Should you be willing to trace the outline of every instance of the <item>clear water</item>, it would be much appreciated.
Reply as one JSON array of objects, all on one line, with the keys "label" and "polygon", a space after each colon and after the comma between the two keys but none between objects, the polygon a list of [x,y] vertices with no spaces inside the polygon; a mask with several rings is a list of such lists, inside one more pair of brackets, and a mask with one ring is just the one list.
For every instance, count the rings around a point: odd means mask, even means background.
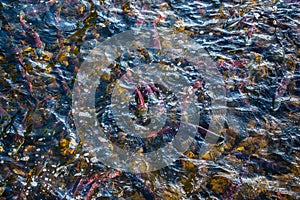
[{"label": "clear water", "polygon": [[[299,28],[300,18],[298,1],[287,0],[277,1],[168,1],[163,2],[74,0],[57,1],[53,0],[33,0],[9,1],[1,0],[0,5],[0,165],[0,199],[89,199],[93,198],[107,199],[300,199],[299,174],[300,154],[299,107],[300,89]],[[216,144],[206,143],[201,135],[196,137],[196,142],[177,161],[162,169],[151,172],[138,174],[118,171],[107,167],[104,163],[98,162],[93,153],[89,152],[84,139],[77,133],[72,114],[72,92],[77,74],[84,62],[90,58],[88,52],[93,48],[110,37],[138,26],[152,27],[153,20],[158,19],[157,27],[179,32],[186,31],[189,37],[204,47],[224,81],[226,94],[226,114],[218,116],[226,122],[216,130],[223,139]],[[95,100],[98,110],[98,118],[110,139],[115,143],[129,149],[151,151],[170,141],[176,133],[163,132],[153,140],[140,140],[135,137],[127,137],[120,141],[120,132],[110,129],[115,124],[109,114],[110,106],[110,88],[116,79],[102,77]],[[165,58],[165,67],[178,70],[187,77],[191,85],[201,77],[208,82],[209,74],[195,72],[184,60],[167,58],[155,51],[146,50],[151,53],[150,60],[158,63]],[[124,57],[108,67],[111,77],[116,76],[118,69],[123,76],[126,72],[125,59],[133,59],[136,65],[149,62],[145,56],[139,57],[138,53],[132,53],[132,58],[126,57],[124,52]],[[176,106],[179,102],[167,89],[156,85],[160,88],[169,113],[174,118],[178,117]],[[205,105],[213,109],[209,103],[211,99],[206,94],[209,90],[202,89],[197,92],[200,107],[204,109]],[[199,125],[203,127],[214,124],[208,113],[201,114]],[[210,150],[200,155],[199,148],[205,144]],[[126,114],[134,118],[134,109]],[[136,101],[133,96],[131,103],[134,108]]]}]

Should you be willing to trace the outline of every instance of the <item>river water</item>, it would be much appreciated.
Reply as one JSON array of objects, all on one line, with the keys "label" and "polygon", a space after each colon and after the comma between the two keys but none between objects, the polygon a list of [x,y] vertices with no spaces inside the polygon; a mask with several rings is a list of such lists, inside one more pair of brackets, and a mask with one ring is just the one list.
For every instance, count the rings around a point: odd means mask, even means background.
[{"label": "river water", "polygon": [[[0,199],[169,199],[300,199],[300,107],[300,5],[298,0],[246,1],[241,0],[187,1],[150,1],[62,0],[24,0],[14,1],[0,0]],[[119,147],[142,154],[162,148],[173,139],[184,116],[179,105],[189,106],[188,102],[176,97],[184,92],[179,83],[151,70],[150,65],[186,78],[186,83],[195,92],[197,113],[192,107],[188,112],[194,113],[189,116],[200,116],[196,126],[197,132],[192,144],[174,161],[161,168],[148,172],[132,172],[108,167],[93,150],[98,148],[98,136],[87,131],[83,132],[76,122],[76,113],[72,111],[78,75],[92,58],[94,48],[101,49],[110,38],[141,27],[153,30],[161,39],[153,38],[152,48],[138,48],[128,51],[120,47],[118,56],[106,65],[96,60],[105,73],[101,76],[93,101],[96,107],[98,123],[109,140]],[[130,83],[136,74],[155,77],[157,81],[154,86],[147,82],[140,85],[126,98],[120,97],[124,89],[116,90],[116,81]],[[176,34],[184,35],[185,41],[194,41],[187,53],[198,43],[208,58],[196,58],[201,62],[192,62],[194,58],[175,48]],[[138,134],[145,134],[145,127],[151,122],[155,125],[164,127],[161,131],[148,133],[148,139],[141,139],[137,136],[127,135],[119,124],[136,123],[140,129]],[[157,109],[149,116],[143,111],[151,106]],[[205,137],[212,133],[219,139],[209,142]],[[124,113],[118,114],[118,104],[127,106]],[[163,37],[175,37],[174,43],[163,42]],[[167,112],[168,119],[164,122],[160,111]],[[224,94],[210,87],[211,83],[219,87]],[[138,66],[147,66],[144,72],[137,72]],[[217,99],[222,99],[222,105],[211,103]],[[112,55],[109,47],[104,54],[108,57]],[[178,52],[171,57],[165,52]],[[89,122],[83,121],[83,126],[90,126]],[[184,133],[190,135],[188,127]],[[85,110],[81,110],[81,115],[85,115]],[[112,97],[117,94],[117,101]],[[112,149],[112,144],[106,147]],[[146,162],[145,166],[152,165]]]}]

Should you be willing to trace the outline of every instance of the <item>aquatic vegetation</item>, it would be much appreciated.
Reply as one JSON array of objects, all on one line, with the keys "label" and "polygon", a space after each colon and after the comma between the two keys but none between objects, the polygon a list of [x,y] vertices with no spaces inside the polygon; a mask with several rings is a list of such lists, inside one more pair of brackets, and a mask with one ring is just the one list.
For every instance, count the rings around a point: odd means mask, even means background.
[{"label": "aquatic vegetation", "polygon": [[[273,1],[165,1],[55,0],[32,0],[10,1],[2,0],[0,4],[0,193],[0,199],[92,199],[96,198],[123,199],[298,199],[300,190],[299,184],[300,164],[299,156],[300,134],[299,93],[300,89],[299,28],[299,2],[291,0]],[[121,32],[141,27],[152,27],[153,49],[138,48],[131,52],[122,52],[122,56],[107,66],[108,72],[100,80],[99,90],[96,97],[98,118],[109,139],[120,146],[143,154],[157,149],[171,141],[180,125],[196,128],[195,141],[179,160],[160,170],[143,174],[132,174],[104,167],[92,153],[88,152],[87,144],[78,137],[71,110],[71,98],[74,81],[83,60],[90,59],[88,52],[100,42]],[[115,126],[110,110],[110,97],[116,81],[121,79],[129,84],[138,65],[152,63],[167,71],[176,71],[186,77],[202,112],[198,126],[180,122],[177,95],[155,82],[139,82],[131,96],[127,113],[133,121],[143,125],[166,112],[169,119],[164,128],[149,134],[147,139],[129,136]],[[214,132],[209,129],[213,124],[210,115],[211,110],[224,109],[212,106],[213,97],[206,80],[205,63],[190,63],[183,57],[173,58],[163,57],[162,43],[159,37],[161,28],[185,33],[204,47],[226,83],[226,114],[218,116],[226,121],[222,129]],[[204,141],[205,136],[210,134],[220,139],[216,145]],[[208,151],[200,152],[200,147],[206,147]]]}]

